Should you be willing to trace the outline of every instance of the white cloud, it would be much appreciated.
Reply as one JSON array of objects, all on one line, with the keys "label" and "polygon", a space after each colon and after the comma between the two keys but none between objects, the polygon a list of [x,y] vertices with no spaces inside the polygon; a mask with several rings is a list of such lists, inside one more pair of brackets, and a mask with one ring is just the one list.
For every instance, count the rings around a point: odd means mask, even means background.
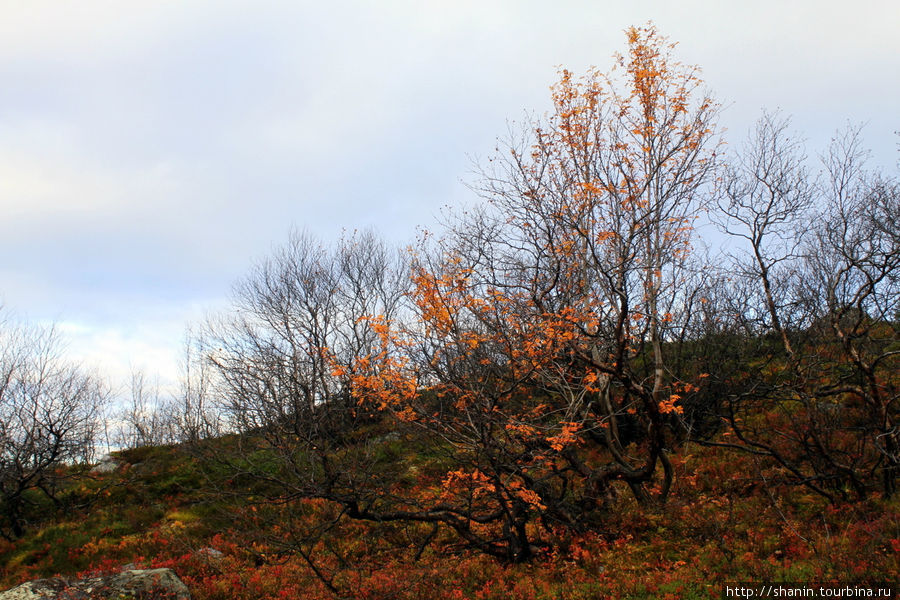
[{"label": "white cloud", "polygon": [[347,229],[376,225],[398,241],[410,240],[417,225],[430,226],[439,208],[469,194],[457,181],[467,177],[468,155],[490,154],[494,138],[526,109],[545,111],[556,66],[606,68],[614,51],[624,48],[623,28],[651,19],[679,45],[677,53],[685,62],[701,64],[708,84],[729,107],[725,117],[735,145],[763,105],[797,114],[796,124],[817,144],[847,119],[870,121],[867,138],[884,164],[896,162],[896,100],[900,95],[900,40],[893,30],[900,21],[900,3],[885,0],[734,3],[702,0],[624,2],[518,0],[273,2],[124,2],[113,0],[54,3],[0,1],[0,256],[0,297],[36,317],[72,324],[73,352],[122,372],[122,358],[143,357],[169,372],[184,322],[197,311],[182,308],[225,298],[231,283],[295,225],[329,238]]},{"label": "white cloud", "polygon": [[117,396],[126,393],[132,372],[142,371],[149,376],[158,377],[161,391],[168,394],[176,394],[180,375],[180,366],[177,361],[178,344],[172,342],[183,336],[184,324],[168,322],[158,322],[144,325],[138,328],[123,328],[119,326],[100,326],[74,322],[60,321],[57,326],[67,343],[67,356],[85,367],[102,373],[108,380]]},{"label": "white cloud", "polygon": [[21,227],[22,223],[72,212],[114,210],[121,207],[122,193],[121,184],[112,174],[97,170],[87,169],[75,164],[64,162],[54,163],[42,158],[16,152],[12,149],[0,147],[0,210],[4,216],[5,225],[0,225],[0,230],[13,227]]}]

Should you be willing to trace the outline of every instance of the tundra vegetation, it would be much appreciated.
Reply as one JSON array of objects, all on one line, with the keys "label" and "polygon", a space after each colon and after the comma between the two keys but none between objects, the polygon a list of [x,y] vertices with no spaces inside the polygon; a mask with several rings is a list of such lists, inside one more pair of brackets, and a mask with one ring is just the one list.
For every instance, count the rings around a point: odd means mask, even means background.
[{"label": "tundra vegetation", "polygon": [[[867,167],[858,128],[838,133],[818,165],[807,157],[786,116],[764,113],[744,144],[727,150],[717,127],[718,104],[704,88],[697,68],[676,61],[673,44],[647,25],[627,30],[627,47],[610,72],[560,73],[549,113],[514,126],[470,184],[483,203],[447,216],[441,228],[405,251],[393,249],[371,232],[353,234],[331,246],[299,233],[235,287],[233,310],[206,323],[186,344],[184,385],[178,400],[161,404],[140,374],[136,374],[117,471],[86,475],[73,454],[52,455],[24,505],[5,491],[16,479],[22,436],[3,434],[3,582],[13,584],[35,575],[111,569],[125,563],[175,568],[198,598],[474,598],[720,597],[719,581],[898,581],[900,545],[900,410],[900,181]],[[18,407],[16,370],[0,390],[0,411]],[[86,449],[90,430],[76,418],[66,439]],[[101,396],[94,391],[65,403],[79,416]],[[56,409],[35,399],[36,414]]]}]

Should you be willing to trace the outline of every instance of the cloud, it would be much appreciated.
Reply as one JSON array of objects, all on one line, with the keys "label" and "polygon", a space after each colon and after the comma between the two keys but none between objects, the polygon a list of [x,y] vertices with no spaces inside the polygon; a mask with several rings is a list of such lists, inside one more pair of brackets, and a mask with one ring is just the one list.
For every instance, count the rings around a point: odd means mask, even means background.
[{"label": "cloud", "polygon": [[751,4],[700,1],[623,3],[565,0],[552,4],[529,0],[432,2],[399,1],[263,2],[194,1],[170,3],[87,0],[79,3],[6,3],[0,27],[0,241],[0,298],[31,316],[84,324],[95,333],[79,338],[84,349],[93,343],[114,362],[124,355],[153,355],[166,344],[158,337],[142,349],[140,323],[161,323],[174,354],[180,341],[179,328],[196,313],[183,307],[223,302],[232,283],[296,225],[330,240],[351,229],[375,226],[399,244],[412,239],[416,226],[431,226],[442,206],[473,199],[464,185],[471,155],[489,155],[509,119],[520,119],[524,110],[546,111],[557,64],[579,71],[592,64],[604,69],[624,43],[623,28],[652,18],[676,42],[683,61],[702,65],[706,81],[729,108],[724,115],[735,145],[763,106],[785,109],[816,146],[847,119],[868,121],[867,136],[882,164],[896,163],[896,99],[900,94],[900,42],[892,30],[900,18],[900,3],[869,0],[853,3],[766,0]]},{"label": "cloud", "polygon": [[116,398],[127,395],[127,389],[132,373],[143,372],[149,376],[159,379],[160,391],[164,394],[177,394],[182,368],[178,361],[178,356],[173,350],[173,340],[182,340],[184,333],[183,324],[164,320],[143,323],[139,326],[125,326],[121,324],[101,326],[75,321],[60,321],[55,325],[65,340],[67,357],[85,368],[102,373],[110,385]]}]

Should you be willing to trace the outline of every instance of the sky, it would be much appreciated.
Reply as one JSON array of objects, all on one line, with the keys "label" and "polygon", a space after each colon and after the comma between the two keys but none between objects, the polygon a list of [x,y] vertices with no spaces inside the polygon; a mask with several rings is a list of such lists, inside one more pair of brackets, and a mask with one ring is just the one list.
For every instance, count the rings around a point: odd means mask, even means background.
[{"label": "sky", "polygon": [[296,228],[329,241],[355,229],[374,228],[395,244],[412,242],[418,228],[433,228],[444,208],[476,201],[466,185],[474,160],[491,154],[497,138],[528,111],[541,114],[549,108],[549,90],[560,66],[579,72],[593,65],[605,70],[625,47],[624,28],[652,20],[677,46],[678,59],[701,67],[704,80],[724,108],[721,121],[731,145],[738,145],[763,108],[791,115],[813,158],[846,123],[860,124],[874,165],[896,170],[900,123],[900,3],[895,0],[620,1],[590,0],[231,1],[0,0],[0,302],[6,310],[38,323],[57,323],[72,357],[119,383],[135,368],[159,376],[164,388],[175,383],[185,327],[227,306],[232,286]]}]

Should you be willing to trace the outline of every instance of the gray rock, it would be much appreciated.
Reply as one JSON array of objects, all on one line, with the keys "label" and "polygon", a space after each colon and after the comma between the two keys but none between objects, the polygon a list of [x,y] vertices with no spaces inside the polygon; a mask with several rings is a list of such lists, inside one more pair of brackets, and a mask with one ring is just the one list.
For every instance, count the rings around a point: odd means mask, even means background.
[{"label": "gray rock", "polygon": [[130,570],[111,575],[77,580],[62,578],[45,579],[28,582],[4,592],[0,592],[0,600],[190,600],[190,594],[184,583],[169,569],[150,569],[146,570]]},{"label": "gray rock", "polygon": [[196,555],[210,559],[221,559],[224,554],[220,551],[211,547],[205,547],[196,551]]},{"label": "gray rock", "polygon": [[400,433],[392,431],[382,435],[376,437],[371,440],[375,444],[382,444],[386,443],[400,440],[401,438]]},{"label": "gray rock", "polygon": [[107,454],[101,457],[99,462],[91,469],[91,473],[107,473],[115,471],[120,466],[120,461],[117,459]]}]

